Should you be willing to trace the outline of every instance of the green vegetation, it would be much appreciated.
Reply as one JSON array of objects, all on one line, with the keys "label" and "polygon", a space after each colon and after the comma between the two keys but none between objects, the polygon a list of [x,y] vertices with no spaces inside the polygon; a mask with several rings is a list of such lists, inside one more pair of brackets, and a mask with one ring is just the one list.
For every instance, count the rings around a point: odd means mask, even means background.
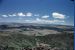
[{"label": "green vegetation", "polygon": [[7,50],[5,49],[10,50],[21,50],[23,48],[32,48],[37,46],[36,42],[43,43],[44,44],[48,44],[51,49],[55,48],[59,48],[59,50],[73,50],[73,38],[74,40],[73,36],[74,38],[73,31],[74,31],[72,26],[56,26],[58,27],[50,26],[23,26],[19,27],[21,26],[17,27],[12,26],[14,27],[10,27],[6,25],[1,25],[0,28],[0,48],[5,48],[2,50]]},{"label": "green vegetation", "polygon": [[38,39],[39,42],[42,43],[49,44],[51,48],[57,47],[62,49],[63,47],[63,49],[64,50],[64,48],[67,48],[68,46],[68,49],[73,50],[73,34],[52,34],[44,36],[35,36],[37,37],[33,36],[29,36],[22,34],[11,34],[8,36],[1,36],[0,34],[0,46],[7,46],[8,44],[8,47],[13,47],[17,50],[22,49],[20,48],[26,47],[27,49],[27,47],[31,48],[35,46],[36,46],[36,41],[38,40],[35,40],[35,38]]}]

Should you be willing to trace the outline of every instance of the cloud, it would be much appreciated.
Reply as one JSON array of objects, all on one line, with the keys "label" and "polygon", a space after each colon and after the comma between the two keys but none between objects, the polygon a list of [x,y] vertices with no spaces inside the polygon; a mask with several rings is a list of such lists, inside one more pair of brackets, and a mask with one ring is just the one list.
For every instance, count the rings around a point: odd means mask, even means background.
[{"label": "cloud", "polygon": [[31,20],[24,20],[28,22]]},{"label": "cloud", "polygon": [[18,16],[16,14],[12,14],[12,16]]},{"label": "cloud", "polygon": [[63,20],[52,20],[55,22],[61,23],[62,22],[66,22]]},{"label": "cloud", "polygon": [[12,15],[8,14],[8,16],[12,17]]},{"label": "cloud", "polygon": [[10,14],[2,15],[0,16],[7,17],[12,17],[16,16],[20,17],[24,17],[27,16],[25,17],[29,16],[28,17],[32,16],[32,13],[29,12],[25,14],[22,12],[18,12],[20,13],[16,13]]},{"label": "cloud", "polygon": [[43,18],[48,18],[50,16],[46,15],[44,16],[41,17]]},{"label": "cloud", "polygon": [[28,17],[32,16],[32,13],[29,12],[25,15],[28,16],[30,16]]},{"label": "cloud", "polygon": [[66,22],[63,20],[48,20],[37,18],[34,20],[25,20],[26,23],[33,23],[44,24],[54,24],[57,23],[55,24],[61,23],[59,24],[64,23]]},{"label": "cloud", "polygon": [[37,18],[36,17],[36,21],[41,21],[41,19]]},{"label": "cloud", "polygon": [[6,15],[2,15],[2,17],[6,17],[5,18],[9,16]]},{"label": "cloud", "polygon": [[16,15],[20,16],[27,16],[23,13],[21,12]]},{"label": "cloud", "polygon": [[8,14],[9,18],[10,17],[18,16],[16,14]]},{"label": "cloud", "polygon": [[39,14],[34,14],[34,16],[39,16]]},{"label": "cloud", "polygon": [[52,13],[53,18],[64,19],[65,19],[65,15],[55,12]]},{"label": "cloud", "polygon": [[18,13],[8,14],[9,17],[12,17],[17,16],[22,17],[27,16],[23,13],[21,12]]}]

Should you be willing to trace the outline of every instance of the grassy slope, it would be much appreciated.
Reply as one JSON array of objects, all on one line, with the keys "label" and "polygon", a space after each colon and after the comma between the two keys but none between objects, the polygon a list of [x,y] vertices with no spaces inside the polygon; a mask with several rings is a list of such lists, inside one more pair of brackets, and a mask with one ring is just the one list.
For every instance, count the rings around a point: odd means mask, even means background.
[{"label": "grassy slope", "polygon": [[8,45],[10,47],[20,48],[23,47],[32,47],[36,45],[35,43],[35,41],[36,43],[35,38],[38,39],[39,42],[49,44],[51,47],[52,48],[56,47],[61,48],[68,48],[69,49],[70,47],[70,50],[74,49],[73,48],[73,34],[69,34],[65,33],[67,34],[64,33],[62,34],[52,34],[44,36],[36,36],[38,37],[29,36],[21,34],[12,34],[8,36],[0,36],[0,44],[1,46],[5,46]]}]

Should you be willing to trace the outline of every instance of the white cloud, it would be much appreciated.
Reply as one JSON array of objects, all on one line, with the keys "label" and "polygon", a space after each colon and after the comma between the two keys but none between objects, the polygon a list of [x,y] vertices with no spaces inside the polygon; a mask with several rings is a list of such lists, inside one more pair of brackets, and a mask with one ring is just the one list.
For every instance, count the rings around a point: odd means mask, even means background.
[{"label": "white cloud", "polygon": [[16,15],[20,16],[27,16],[23,13],[21,12]]},{"label": "white cloud", "polygon": [[32,13],[29,12],[25,15],[28,16],[30,16],[28,17],[32,16]]},{"label": "white cloud", "polygon": [[30,22],[30,20],[26,20],[24,21]]},{"label": "white cloud", "polygon": [[25,14],[21,12],[17,13],[10,14],[4,15],[0,15],[3,17],[12,17],[16,16],[21,17],[28,16],[32,16],[32,13],[27,13]]},{"label": "white cloud", "polygon": [[12,16],[18,16],[16,14],[12,14]]},{"label": "white cloud", "polygon": [[39,16],[39,14],[34,14],[34,16]]},{"label": "white cloud", "polygon": [[6,18],[7,17],[9,16],[6,15],[1,15]]},{"label": "white cloud", "polygon": [[37,18],[36,17],[36,21],[41,21],[41,19]]},{"label": "white cloud", "polygon": [[61,22],[59,23],[64,22],[66,21],[63,20],[52,20],[55,22],[59,22],[57,23]]},{"label": "white cloud", "polygon": [[52,13],[53,18],[64,19],[65,19],[65,15],[55,12]]},{"label": "white cloud", "polygon": [[66,22],[63,20],[48,20],[37,18],[34,20],[25,20],[26,23],[33,23],[44,24],[58,24],[61,23],[59,24],[64,23]]},{"label": "white cloud", "polygon": [[9,14],[8,16],[12,17],[13,16]]},{"label": "white cloud", "polygon": [[50,16],[46,15],[44,16],[41,17],[43,18],[48,18]]},{"label": "white cloud", "polygon": [[8,14],[9,17],[18,16],[15,14]]}]

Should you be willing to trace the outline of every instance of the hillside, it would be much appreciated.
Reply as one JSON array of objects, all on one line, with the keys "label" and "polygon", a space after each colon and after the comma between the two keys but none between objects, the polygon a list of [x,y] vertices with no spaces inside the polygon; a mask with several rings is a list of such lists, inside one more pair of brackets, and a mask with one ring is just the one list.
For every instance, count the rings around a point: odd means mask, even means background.
[{"label": "hillside", "polygon": [[10,49],[11,47],[16,48],[14,50],[21,50],[21,48],[26,47],[24,48],[30,47],[28,48],[32,48],[38,45],[35,43],[39,42],[38,43],[48,44],[51,49],[55,48],[56,47],[60,49],[58,50],[73,50],[73,34],[74,30],[73,32],[73,26],[67,26],[59,25],[53,26],[55,25],[51,26],[37,26],[31,25],[25,26],[27,25],[23,25],[16,27],[15,28],[13,24],[13,27],[9,27],[8,25],[0,25],[0,45],[1,47],[5,47],[8,46],[9,50],[11,50],[13,49]]}]

